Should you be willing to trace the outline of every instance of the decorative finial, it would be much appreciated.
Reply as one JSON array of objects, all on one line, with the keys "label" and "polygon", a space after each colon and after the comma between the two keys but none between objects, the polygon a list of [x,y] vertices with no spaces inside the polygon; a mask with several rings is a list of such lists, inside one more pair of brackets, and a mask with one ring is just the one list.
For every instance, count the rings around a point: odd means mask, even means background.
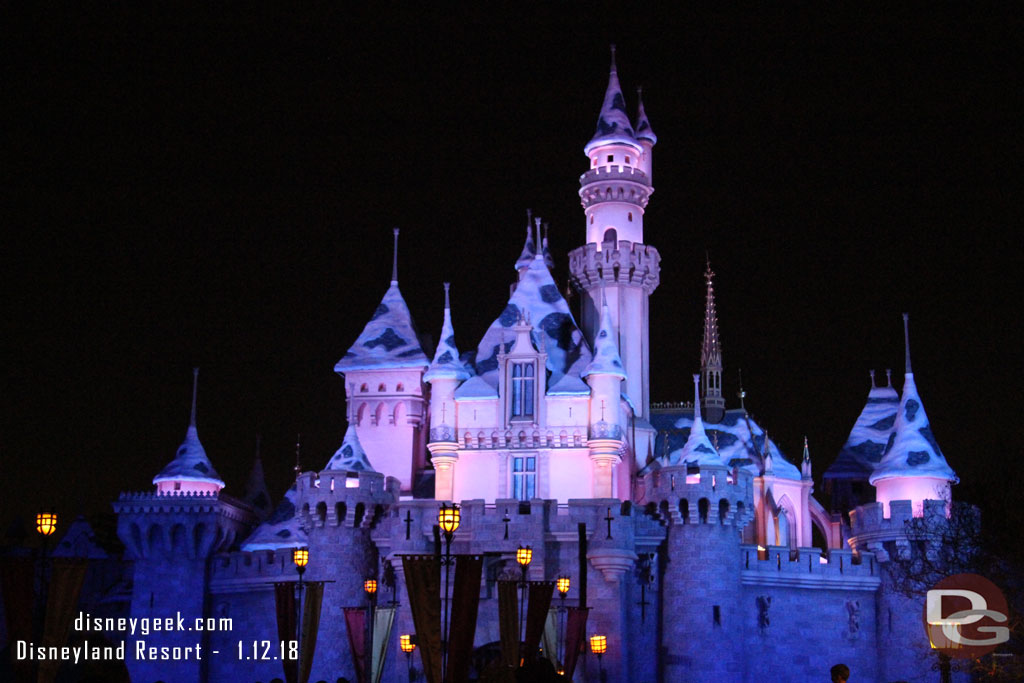
[{"label": "decorative finial", "polygon": [[871,387],[872,389],[876,388],[875,377],[875,369],[870,369],[869,372],[871,383]]},{"label": "decorative finial", "polygon": [[711,268],[710,263],[709,253],[706,249],[706,269],[704,275],[706,282],[709,287],[711,286],[712,280],[715,275]]},{"label": "decorative finial", "polygon": [[443,284],[445,295],[445,300],[444,307],[446,310],[450,309],[450,300],[449,296],[450,282],[444,282]]},{"label": "decorative finial", "polygon": [[543,224],[543,242],[544,246],[547,246],[549,229],[549,222],[545,221]]},{"label": "decorative finial", "polygon": [[909,336],[908,325],[909,317],[909,313],[903,313],[905,344],[905,374],[912,374],[911,357],[910,353]]},{"label": "decorative finial", "polygon": [[[541,237],[541,226],[542,220],[539,216],[534,219],[536,234],[535,243],[538,247],[542,244]],[[542,257],[541,249],[537,249],[537,256]]]},{"label": "decorative finial", "polygon": [[742,376],[742,370],[740,369],[738,370],[739,380],[739,390],[737,395],[740,400],[740,406],[742,410],[746,413],[744,401],[746,394],[745,390],[743,389]]},{"label": "decorative finial", "polygon": [[802,479],[812,479],[812,469],[807,437],[804,436],[803,454],[801,466],[801,471]]},{"label": "decorative finial", "polygon": [[886,369],[887,385],[887,387],[891,388],[892,386],[892,381],[891,376],[892,370],[890,369]]},{"label": "decorative finial", "polygon": [[397,267],[397,254],[398,246],[399,228],[395,227],[393,230],[394,239],[393,258],[393,266],[391,280],[393,284],[398,282]]},{"label": "decorative finial", "polygon": [[617,72],[616,59],[616,46],[613,42],[610,46],[611,56],[611,72]]},{"label": "decorative finial", "polygon": [[810,458],[808,442],[808,438],[805,434],[804,438],[803,449],[803,462],[809,462]]},{"label": "decorative finial", "polygon": [[701,421],[699,390],[700,374],[698,373],[693,375],[694,389],[694,425]]},{"label": "decorative finial", "polygon": [[301,451],[301,434],[297,434],[296,447],[296,459],[294,469],[297,478],[302,472],[301,467],[301,461],[300,457]]},{"label": "decorative finial", "polygon": [[193,370],[193,386],[190,421],[190,426],[195,428],[196,424],[197,389],[197,387],[199,368],[195,367]]}]

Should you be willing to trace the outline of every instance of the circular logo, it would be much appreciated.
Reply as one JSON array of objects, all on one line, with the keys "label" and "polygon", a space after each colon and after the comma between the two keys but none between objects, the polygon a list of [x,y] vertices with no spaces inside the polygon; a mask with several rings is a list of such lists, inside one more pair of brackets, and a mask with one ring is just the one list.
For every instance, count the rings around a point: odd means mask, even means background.
[{"label": "circular logo", "polygon": [[925,628],[932,648],[954,658],[978,658],[993,651],[1000,644],[1009,640],[1007,600],[998,587],[986,578],[975,574],[956,574],[943,579],[927,592],[924,613]]}]

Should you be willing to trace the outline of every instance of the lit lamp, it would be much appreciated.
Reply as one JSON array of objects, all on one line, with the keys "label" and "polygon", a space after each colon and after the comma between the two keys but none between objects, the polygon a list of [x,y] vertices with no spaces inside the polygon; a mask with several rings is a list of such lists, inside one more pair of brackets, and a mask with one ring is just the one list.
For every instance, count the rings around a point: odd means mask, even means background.
[{"label": "lit lamp", "polygon": [[557,579],[556,583],[556,587],[559,593],[562,600],[564,601],[569,590],[570,586],[570,578],[567,576],[562,576]]},{"label": "lit lamp", "polygon": [[459,527],[461,519],[461,509],[456,503],[450,506],[446,503],[442,503],[438,513],[438,526],[445,537],[445,552],[441,562],[445,569],[445,580],[443,596],[442,639],[442,682],[446,680],[448,660],[449,621],[449,600],[448,596],[449,590],[450,573],[453,560],[451,553],[451,546],[455,532]]},{"label": "lit lamp", "polygon": [[[525,629],[524,617],[525,609],[525,601],[527,589],[527,583],[526,578],[528,566],[532,560],[532,556],[533,552],[531,546],[519,546],[516,551],[516,561],[521,567],[522,577],[520,583],[521,594],[520,599],[520,605],[519,620],[520,628]],[[520,634],[520,650],[522,649],[522,642],[525,638],[521,629]],[[524,653],[520,652],[520,665],[522,665],[524,658]]]},{"label": "lit lamp", "polygon": [[[375,601],[378,584],[375,579],[370,578],[364,581],[364,590],[367,595],[369,603],[367,610],[367,639],[368,647],[372,653],[373,645],[375,610]],[[372,657],[369,666],[373,667]]]},{"label": "lit lamp", "polygon": [[599,635],[595,634],[590,637],[590,643],[591,651],[598,656],[600,670],[602,679],[604,678],[602,656],[607,650],[607,637],[603,635]]},{"label": "lit lamp", "polygon": [[416,644],[413,639],[413,636],[409,634],[400,635],[400,648],[402,652],[406,654],[407,658],[409,679],[410,682],[414,681],[414,671],[412,661],[412,654],[416,648]]},{"label": "lit lamp", "polygon": [[36,516],[36,530],[42,537],[42,543],[40,567],[40,592],[38,601],[41,614],[36,619],[40,629],[39,637],[43,636],[41,630],[45,621],[45,611],[48,598],[48,545],[49,537],[55,533],[57,526],[57,515],[52,509],[48,512],[39,512]]},{"label": "lit lamp", "polygon": [[309,560],[309,552],[308,548],[295,548],[293,551],[293,562],[299,575],[299,589],[301,593],[303,575]]},{"label": "lit lamp", "polygon": [[375,594],[377,590],[377,581],[373,579],[367,579],[364,583],[364,589],[371,597]]},{"label": "lit lamp", "polygon": [[445,535],[447,539],[453,535],[460,525],[461,511],[458,505],[454,504],[450,507],[446,504],[443,504],[439,511],[438,523],[442,531]]},{"label": "lit lamp", "polygon": [[533,551],[531,546],[518,546],[516,553],[516,561],[522,567],[524,574],[532,560]]},{"label": "lit lamp", "polygon": [[36,515],[36,529],[39,534],[43,536],[44,540],[56,531],[58,515],[54,512],[41,512]]},{"label": "lit lamp", "polygon": [[556,580],[556,587],[560,595],[561,605],[559,609],[559,626],[560,636],[556,653],[559,664],[559,675],[564,675],[564,669],[560,668],[564,661],[565,633],[567,617],[567,611],[565,605],[565,600],[570,587],[570,577],[563,575]]}]

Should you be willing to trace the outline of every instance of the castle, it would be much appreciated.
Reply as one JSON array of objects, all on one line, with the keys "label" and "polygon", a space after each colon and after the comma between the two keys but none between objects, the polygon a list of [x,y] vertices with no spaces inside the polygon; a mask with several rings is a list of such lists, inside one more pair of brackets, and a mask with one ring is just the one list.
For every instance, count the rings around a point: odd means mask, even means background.
[{"label": "castle", "polygon": [[[569,576],[573,587],[580,587],[578,524],[587,525],[588,632],[608,635],[608,650],[601,660],[584,656],[574,680],[596,680],[601,666],[609,681],[824,680],[832,663],[848,663],[858,680],[917,680],[932,668],[918,606],[885,589],[885,565],[893,554],[907,551],[903,523],[917,516],[944,517],[956,477],[934,439],[911,370],[908,340],[903,390],[872,384],[864,410],[825,480],[835,504],[829,511],[814,498],[809,448],[791,462],[743,405],[728,406],[722,391],[723,366],[711,265],[707,265],[703,344],[691,402],[650,403],[649,301],[661,279],[659,252],[645,241],[644,213],[652,194],[655,135],[642,103],[629,116],[613,60],[595,135],[584,148],[588,166],[579,178],[586,241],[569,254],[570,279],[582,305],[577,319],[551,274],[553,260],[539,219],[529,219],[511,293],[503,310],[469,354],[459,352],[453,313],[459,293],[445,290],[437,349],[423,349],[399,286],[397,257],[390,284],[365,328],[334,368],[347,384],[347,427],[343,443],[320,471],[301,471],[281,502],[273,506],[258,465],[243,496],[230,497],[198,437],[194,407],[186,438],[172,461],[152,480],[156,491],[124,494],[113,504],[131,568],[130,616],[186,614],[232,618],[233,631],[204,633],[206,649],[232,652],[237,640],[276,639],[273,581],[295,579],[292,548],[309,548],[308,580],[327,580],[312,681],[354,678],[342,609],[365,603],[363,580],[383,577],[382,563],[391,563],[399,608],[383,680],[403,680],[406,666],[397,646],[398,634],[414,633],[399,555],[431,552],[441,502],[462,503],[462,521],[451,550],[486,555],[474,645],[481,647],[499,640],[496,581],[516,567],[516,547],[532,545],[531,580]],[[128,661],[134,681],[268,681],[282,675],[280,662],[221,657],[179,662]],[[164,633],[160,645],[193,642],[196,634]]]}]

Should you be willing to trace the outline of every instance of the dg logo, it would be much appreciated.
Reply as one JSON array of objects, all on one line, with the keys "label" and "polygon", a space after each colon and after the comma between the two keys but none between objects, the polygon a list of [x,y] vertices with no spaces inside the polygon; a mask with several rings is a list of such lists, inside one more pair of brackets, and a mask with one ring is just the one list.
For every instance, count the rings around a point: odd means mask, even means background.
[{"label": "dg logo", "polygon": [[986,578],[975,574],[958,574],[943,579],[927,592],[924,618],[926,631],[932,647],[951,657],[958,658],[977,658],[993,651],[996,646],[1009,640],[1010,632],[1006,624],[1008,620],[1008,609],[1005,597],[998,587]]}]

